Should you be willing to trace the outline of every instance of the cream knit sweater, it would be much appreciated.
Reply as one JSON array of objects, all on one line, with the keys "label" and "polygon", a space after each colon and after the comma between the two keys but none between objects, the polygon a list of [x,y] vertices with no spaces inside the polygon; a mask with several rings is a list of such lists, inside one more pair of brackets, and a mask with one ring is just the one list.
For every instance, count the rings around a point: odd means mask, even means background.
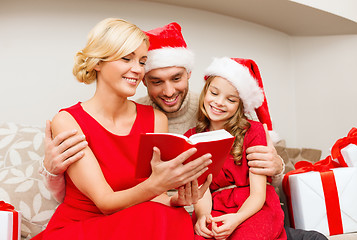
[{"label": "cream knit sweater", "polygon": [[[165,113],[168,118],[168,125],[170,133],[177,133],[184,134],[188,130],[196,126],[199,95],[199,94],[189,91],[181,107],[177,112],[169,113]],[[136,102],[145,105],[150,105],[157,109],[161,109],[150,99],[149,95],[136,100]]]}]

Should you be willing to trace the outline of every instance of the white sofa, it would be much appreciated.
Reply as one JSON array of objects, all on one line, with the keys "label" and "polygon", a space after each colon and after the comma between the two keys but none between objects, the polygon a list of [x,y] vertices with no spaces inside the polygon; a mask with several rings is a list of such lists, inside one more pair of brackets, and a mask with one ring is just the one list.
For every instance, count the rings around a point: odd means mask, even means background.
[{"label": "white sofa", "polygon": [[[11,204],[22,213],[22,220],[21,231],[22,239],[29,239],[33,237],[45,227],[58,205],[44,185],[41,176],[38,171],[40,163],[44,156],[44,127],[27,126],[11,123],[0,123],[0,199]],[[278,153],[284,158],[288,171],[292,169],[292,163],[299,160],[318,160],[319,156],[319,151],[306,149],[299,149],[285,148],[285,146],[277,146]],[[357,239],[357,233],[352,234],[347,234],[329,237],[329,239],[341,239],[345,240],[352,239]]]}]

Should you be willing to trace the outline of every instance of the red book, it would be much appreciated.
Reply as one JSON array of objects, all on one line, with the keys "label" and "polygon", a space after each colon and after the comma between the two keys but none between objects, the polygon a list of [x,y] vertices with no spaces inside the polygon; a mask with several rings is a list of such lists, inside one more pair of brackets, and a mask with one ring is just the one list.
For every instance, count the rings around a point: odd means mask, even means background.
[{"label": "red book", "polygon": [[153,147],[155,146],[159,148],[161,153],[161,160],[165,161],[173,159],[183,152],[193,147],[197,148],[197,152],[184,162],[184,164],[209,152],[212,156],[212,163],[207,167],[210,168],[198,178],[199,185],[203,184],[209,174],[213,173],[213,177],[219,173],[230,151],[234,141],[234,137],[230,133],[223,129],[214,131],[198,133],[193,135],[188,138],[184,135],[171,133],[149,133],[141,134],[140,139],[138,156],[136,168],[136,178],[146,178],[150,176],[152,170],[150,164],[153,153]]}]

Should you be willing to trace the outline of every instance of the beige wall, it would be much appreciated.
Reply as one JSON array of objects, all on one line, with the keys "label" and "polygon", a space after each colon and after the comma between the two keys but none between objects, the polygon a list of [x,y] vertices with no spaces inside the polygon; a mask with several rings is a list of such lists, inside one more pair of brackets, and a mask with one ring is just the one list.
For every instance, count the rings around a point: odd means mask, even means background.
[{"label": "beige wall", "polygon": [[357,22],[357,1],[353,0],[318,0],[310,1],[312,0],[289,0],[295,2],[315,8],[320,9],[351,20]]},{"label": "beige wall", "polygon": [[352,126],[357,127],[357,49],[357,35],[351,35],[349,36],[309,37],[297,37],[292,39],[293,55],[294,80],[296,87],[296,101],[297,141],[298,146],[322,148],[325,155],[337,139],[346,136]]},{"label": "beige wall", "polygon": [[[27,1],[23,0],[4,3],[0,9],[0,68],[2,75],[0,86],[0,104],[1,114],[0,121],[10,121],[28,124],[44,125],[45,119],[49,119],[61,108],[89,98],[93,93],[95,85],[87,86],[77,83],[71,74],[74,52],[84,46],[88,31],[99,21],[107,17],[120,17],[135,23],[145,31],[165,24],[172,21],[178,21],[182,26],[184,35],[190,47],[196,54],[196,65],[190,81],[190,89],[198,93],[203,85],[202,72],[214,56],[224,56],[252,58],[258,63],[264,82],[275,129],[287,142],[288,146],[299,146],[320,148],[326,153],[334,140],[345,135],[349,129],[357,120],[357,111],[353,111],[357,101],[345,94],[357,87],[354,75],[357,49],[356,36],[349,36],[305,38],[292,37],[280,32],[247,22],[232,18],[197,10],[139,1],[105,1],[81,0],[72,2],[68,0],[51,2],[43,0]],[[341,91],[336,92],[336,74],[341,76],[339,80]],[[144,96],[146,89],[142,85],[138,90],[137,96]],[[332,68],[331,59],[337,60],[337,69]],[[331,112],[330,105],[340,110]],[[312,68],[306,58],[314,64]],[[320,89],[313,90],[318,85]],[[324,113],[329,117],[324,119]]]}]

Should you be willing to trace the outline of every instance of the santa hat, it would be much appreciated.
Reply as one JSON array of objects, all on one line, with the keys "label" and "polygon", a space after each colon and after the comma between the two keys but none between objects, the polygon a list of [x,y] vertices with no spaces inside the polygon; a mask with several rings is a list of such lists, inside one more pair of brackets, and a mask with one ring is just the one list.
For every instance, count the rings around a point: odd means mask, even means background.
[{"label": "santa hat", "polygon": [[181,32],[181,27],[178,23],[174,22],[159,28],[158,28],[145,32],[149,38],[150,44],[147,61],[145,67],[145,72],[148,72],[154,69],[159,68],[176,66],[179,67],[184,67],[189,72],[191,72],[194,62],[194,57],[193,53],[189,50]]},{"label": "santa hat", "polygon": [[257,64],[253,60],[249,59],[233,58],[224,57],[222,58],[215,58],[205,72],[205,80],[210,76],[219,76],[226,79],[237,89],[240,98],[243,102],[244,110],[246,114],[252,113],[255,110],[257,116],[260,122],[267,125],[271,139],[276,143],[280,140],[280,138],[277,133],[273,131],[269,110],[261,76]]}]

